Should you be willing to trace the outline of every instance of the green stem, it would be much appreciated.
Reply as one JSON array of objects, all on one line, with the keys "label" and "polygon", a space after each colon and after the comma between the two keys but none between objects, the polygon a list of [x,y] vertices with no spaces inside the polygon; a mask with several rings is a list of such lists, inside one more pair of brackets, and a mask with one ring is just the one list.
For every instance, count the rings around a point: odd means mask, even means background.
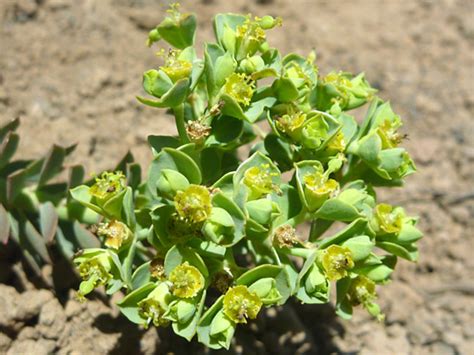
[{"label": "green stem", "polygon": [[283,249],[282,251],[283,251],[287,254],[292,256],[304,258],[304,259],[308,258],[313,251],[312,249],[300,248],[291,248],[287,249]]},{"label": "green stem", "polygon": [[185,144],[190,142],[189,138],[187,134],[186,129],[184,117],[184,105],[182,104],[172,109],[174,110],[173,111],[175,116],[175,121],[177,129],[181,142],[181,144]]}]

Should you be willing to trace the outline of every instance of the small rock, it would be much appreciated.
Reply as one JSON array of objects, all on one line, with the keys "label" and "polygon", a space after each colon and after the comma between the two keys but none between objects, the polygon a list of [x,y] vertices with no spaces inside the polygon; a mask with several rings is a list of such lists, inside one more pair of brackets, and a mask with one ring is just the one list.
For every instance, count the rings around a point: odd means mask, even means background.
[{"label": "small rock", "polygon": [[7,349],[9,348],[12,341],[7,335],[2,332],[0,332],[0,353],[6,353]]},{"label": "small rock", "polygon": [[25,340],[29,339],[36,340],[39,338],[39,332],[36,328],[28,326],[26,327],[24,327],[17,336],[17,340]]},{"label": "small rock", "polygon": [[41,332],[46,338],[51,339],[58,339],[62,333],[64,329],[64,325],[66,322],[66,317],[64,313],[63,309],[61,305],[57,299],[53,299],[46,303],[41,310],[38,327],[39,327]]},{"label": "small rock", "polygon": [[45,341],[40,342],[30,339],[25,340],[18,340],[14,342],[6,354],[7,355],[29,354],[40,355],[46,355],[50,354],[50,350],[47,343],[43,342]]},{"label": "small rock", "polygon": [[40,314],[41,309],[48,301],[53,299],[54,297],[52,293],[46,290],[30,290],[21,294],[18,301],[17,312],[17,319],[26,320],[30,319]]}]

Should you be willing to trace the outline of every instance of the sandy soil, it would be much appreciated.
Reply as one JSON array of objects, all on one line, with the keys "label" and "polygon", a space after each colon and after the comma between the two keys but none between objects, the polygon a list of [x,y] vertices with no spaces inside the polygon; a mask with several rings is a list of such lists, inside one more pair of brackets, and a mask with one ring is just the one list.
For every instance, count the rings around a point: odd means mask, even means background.
[{"label": "sandy soil", "polygon": [[[421,242],[421,261],[415,265],[401,262],[391,284],[381,289],[380,302],[388,318],[382,326],[361,312],[350,323],[335,319],[331,308],[291,305],[280,310],[272,310],[241,333],[233,352],[251,354],[318,354],[335,353],[354,354],[471,354],[474,347],[474,170],[473,113],[474,101],[474,2],[467,0],[412,1],[404,0],[341,0],[337,1],[295,0],[222,0],[182,1],[184,8],[198,13],[201,27],[198,35],[201,41],[212,38],[210,19],[214,13],[228,11],[283,16],[284,27],[271,33],[271,42],[284,51],[294,51],[304,54],[315,47],[322,72],[342,68],[354,72],[365,71],[369,80],[405,119],[405,132],[410,135],[406,144],[418,164],[419,174],[409,178],[405,189],[381,192],[382,199],[405,206],[410,213],[421,215],[420,225],[426,236]],[[130,148],[137,160],[145,165],[150,156],[146,141],[147,134],[166,134],[175,132],[171,120],[158,111],[140,106],[133,97],[141,92],[141,72],[156,65],[155,53],[144,46],[147,31],[159,22],[166,2],[149,0],[1,0],[0,8],[0,125],[19,115],[22,119],[20,156],[29,157],[45,153],[51,143],[80,143],[71,162],[82,162],[92,173],[111,166]],[[56,299],[51,291],[35,288],[25,276],[19,264],[11,267],[2,262],[0,278],[0,353],[14,354],[177,353],[206,353],[201,347],[186,344],[163,330],[141,330],[127,323],[107,299],[99,297],[83,305],[77,303],[68,291],[58,291]]]}]

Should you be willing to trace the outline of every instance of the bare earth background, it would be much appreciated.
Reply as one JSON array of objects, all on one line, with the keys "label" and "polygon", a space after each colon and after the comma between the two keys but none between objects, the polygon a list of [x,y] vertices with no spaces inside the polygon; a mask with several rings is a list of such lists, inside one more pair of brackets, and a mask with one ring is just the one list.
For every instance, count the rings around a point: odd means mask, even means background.
[{"label": "bare earth background", "polygon": [[[305,54],[312,48],[316,49],[321,72],[327,72],[333,68],[366,73],[370,82],[379,89],[382,97],[391,100],[395,109],[405,120],[404,132],[410,135],[405,143],[418,165],[419,173],[409,178],[405,189],[382,192],[381,196],[389,202],[403,204],[409,213],[421,215],[420,225],[426,236],[421,242],[421,259],[417,265],[401,261],[392,282],[380,290],[380,302],[387,315],[386,324],[378,324],[360,311],[350,323],[335,319],[332,308],[291,305],[282,309],[270,310],[247,328],[239,331],[239,339],[232,352],[249,354],[328,354],[472,354],[474,347],[474,232],[474,124],[474,1],[344,0],[334,1],[274,0],[182,1],[183,9],[197,13],[200,21],[199,42],[211,39],[210,19],[216,12],[234,12],[278,15],[284,18],[284,27],[271,32],[270,43],[282,50]],[[71,162],[83,162],[91,173],[111,167],[129,149],[145,167],[151,155],[146,142],[147,134],[169,134],[175,132],[171,120],[158,111],[140,106],[133,97],[141,92],[141,73],[158,64],[154,52],[144,46],[147,32],[161,20],[167,2],[148,0],[0,0],[0,125],[17,116],[22,117],[20,157],[30,157],[45,153],[52,143],[65,144],[78,141],[79,146]],[[113,303],[99,297],[85,304],[76,303],[71,291],[57,291],[58,300],[50,290],[35,288],[25,275],[20,264],[8,265],[0,262],[0,354],[98,354],[207,353],[204,349],[171,336],[167,330],[140,330],[120,316]]]}]

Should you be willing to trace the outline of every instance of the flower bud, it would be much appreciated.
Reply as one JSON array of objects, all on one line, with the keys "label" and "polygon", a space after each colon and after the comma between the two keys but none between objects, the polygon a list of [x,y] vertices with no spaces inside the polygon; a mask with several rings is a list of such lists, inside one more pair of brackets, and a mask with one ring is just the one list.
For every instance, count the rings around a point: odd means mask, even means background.
[{"label": "flower bud", "polygon": [[189,182],[186,177],[182,174],[174,170],[168,169],[163,169],[158,179],[156,184],[158,193],[164,197],[170,199],[174,198],[178,191],[183,191],[189,186]]},{"label": "flower bud", "polygon": [[169,307],[164,316],[167,319],[175,323],[181,324],[185,324],[189,322],[197,311],[196,301],[193,299],[178,299],[170,303]]},{"label": "flower bud", "polygon": [[274,278],[262,278],[255,282],[249,287],[249,291],[254,292],[260,299],[264,305],[269,305],[278,303],[282,298],[282,296],[278,290],[276,286],[276,282]]},{"label": "flower bud", "polygon": [[96,177],[95,182],[89,189],[90,194],[95,197],[99,200],[104,203],[111,198],[115,196],[126,188],[126,180],[125,175],[120,171],[115,172],[103,172],[100,177]]},{"label": "flower bud", "polygon": [[250,292],[247,286],[241,285],[230,288],[224,296],[223,305],[223,310],[225,315],[235,323],[247,323],[247,318],[251,319],[255,319],[261,308],[262,302],[256,293]]},{"label": "flower bud", "polygon": [[257,20],[259,24],[264,30],[268,30],[273,28],[277,26],[281,26],[282,24],[282,19],[279,17],[275,18],[271,16],[267,15],[260,18],[256,17],[256,22]]},{"label": "flower bud", "polygon": [[108,247],[114,249],[119,249],[122,245],[127,243],[133,239],[133,234],[129,228],[125,224],[117,220],[113,220],[106,223],[101,223],[98,228],[97,232],[98,236],[105,239],[104,244]]},{"label": "flower bud", "polygon": [[310,269],[306,275],[304,282],[305,292],[310,296],[315,298],[319,300],[327,300],[328,296],[329,288],[329,280],[326,278],[317,265],[313,265]]},{"label": "flower bud", "polygon": [[207,219],[211,212],[212,207],[211,202],[211,196],[209,190],[205,187],[197,185],[190,185],[183,191],[179,191],[174,198],[176,210],[180,216],[192,223],[198,223],[203,222]]},{"label": "flower bud", "polygon": [[354,265],[352,254],[349,248],[340,246],[335,244],[330,246],[326,249],[322,251],[321,262],[325,272],[328,279],[332,281],[336,281],[345,277],[348,275],[348,270],[352,269]]},{"label": "flower bud", "polygon": [[184,264],[179,265],[171,271],[169,276],[169,280],[172,284],[172,290],[173,294],[177,297],[184,298],[188,298],[195,297],[204,287],[205,281],[203,276],[199,270],[195,267],[191,265],[187,262],[182,263]]},{"label": "flower bud", "polygon": [[209,217],[205,223],[203,229],[203,234],[216,243],[220,243],[223,238],[227,235],[231,235],[234,231],[235,225],[234,221],[229,213],[225,210],[217,207],[212,207],[211,213]]},{"label": "flower bud", "polygon": [[251,74],[258,71],[262,70],[264,68],[265,64],[262,58],[258,55],[254,55],[254,56],[247,58],[243,59],[240,64],[240,68],[247,74]]},{"label": "flower bud", "polygon": [[245,206],[248,212],[250,218],[261,225],[266,226],[270,225],[274,218],[275,214],[279,212],[279,209],[277,204],[271,200],[264,198],[256,200],[248,201]]},{"label": "flower bud", "polygon": [[151,47],[154,43],[159,41],[161,38],[161,37],[157,29],[155,28],[149,32],[148,37],[146,44],[149,47]]}]

